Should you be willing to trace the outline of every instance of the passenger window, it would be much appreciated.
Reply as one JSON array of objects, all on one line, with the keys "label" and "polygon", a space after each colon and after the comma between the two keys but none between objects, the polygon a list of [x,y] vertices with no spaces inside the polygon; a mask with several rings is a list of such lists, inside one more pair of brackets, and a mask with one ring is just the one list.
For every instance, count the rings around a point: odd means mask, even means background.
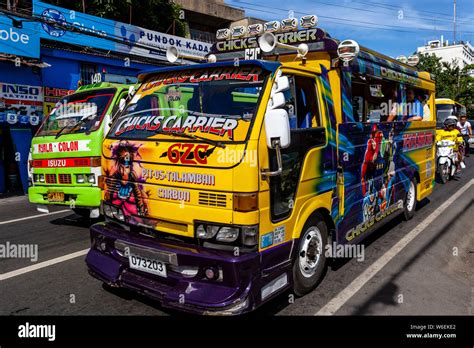
[{"label": "passenger window", "polygon": [[285,106],[289,116],[290,124],[290,129],[307,129],[321,126],[321,121],[317,99],[316,83],[314,79],[301,76],[289,76],[290,84],[290,89],[284,92],[286,101]]}]

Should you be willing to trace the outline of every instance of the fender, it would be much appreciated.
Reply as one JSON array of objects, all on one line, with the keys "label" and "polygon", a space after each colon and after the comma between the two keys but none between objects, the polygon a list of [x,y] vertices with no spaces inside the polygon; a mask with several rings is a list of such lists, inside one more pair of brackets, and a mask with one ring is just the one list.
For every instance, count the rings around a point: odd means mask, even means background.
[{"label": "fender", "polygon": [[332,190],[325,193],[317,195],[311,198],[304,202],[301,208],[295,222],[292,237],[294,239],[298,239],[302,231],[303,227],[310,215],[318,209],[322,209],[326,210],[330,215],[331,209],[332,195],[333,191]]}]

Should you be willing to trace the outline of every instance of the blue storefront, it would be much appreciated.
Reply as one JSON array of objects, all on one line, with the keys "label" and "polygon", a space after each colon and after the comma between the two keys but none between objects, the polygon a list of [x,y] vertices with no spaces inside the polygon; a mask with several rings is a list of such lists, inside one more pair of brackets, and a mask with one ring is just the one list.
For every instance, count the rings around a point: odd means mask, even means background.
[{"label": "blue storefront", "polygon": [[33,1],[33,14],[44,18],[53,19],[60,23],[81,29],[70,31],[39,22],[24,21],[20,27],[15,27],[11,18],[0,14],[0,57],[5,59],[0,60],[0,195],[10,191],[26,192],[28,185],[27,169],[28,155],[31,139],[43,118],[59,98],[88,83],[99,76],[100,81],[122,83],[134,83],[139,71],[155,66],[165,64],[164,50],[171,44],[177,45],[185,53],[204,56],[210,48],[208,44],[155,32],[125,24],[64,9],[38,1]]}]

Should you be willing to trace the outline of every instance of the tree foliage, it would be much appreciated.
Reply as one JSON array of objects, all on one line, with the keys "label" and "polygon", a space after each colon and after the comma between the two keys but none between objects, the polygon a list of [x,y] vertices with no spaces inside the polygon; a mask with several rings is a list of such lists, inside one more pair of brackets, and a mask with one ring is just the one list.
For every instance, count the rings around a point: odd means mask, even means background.
[{"label": "tree foliage", "polygon": [[43,0],[46,2],[58,6],[77,11],[84,12],[91,15],[105,18],[138,26],[155,31],[173,33],[173,25],[175,35],[184,36],[186,32],[185,24],[180,16],[181,10],[179,6],[166,0],[82,0],[77,1],[63,0]]},{"label": "tree foliage", "polygon": [[422,71],[427,71],[431,73],[435,79],[436,85],[436,98],[450,98],[466,106],[468,114],[471,118],[474,114],[474,78],[469,75],[470,72],[474,71],[474,65],[469,65],[461,69],[453,62],[441,62],[441,59],[432,54],[422,54],[417,68]]}]

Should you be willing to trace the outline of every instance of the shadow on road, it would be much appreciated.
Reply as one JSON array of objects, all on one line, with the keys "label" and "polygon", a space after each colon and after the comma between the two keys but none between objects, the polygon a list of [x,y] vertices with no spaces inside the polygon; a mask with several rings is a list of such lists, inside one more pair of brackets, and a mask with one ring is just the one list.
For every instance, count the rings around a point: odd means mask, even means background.
[{"label": "shadow on road", "polygon": [[474,200],[471,200],[467,207],[454,216],[440,228],[438,233],[432,236],[422,247],[416,254],[399,267],[399,271],[392,275],[386,282],[373,296],[368,299],[352,314],[355,315],[363,315],[370,314],[370,307],[378,303],[388,304],[395,306],[399,304],[395,300],[395,296],[397,288],[396,281],[401,274],[409,272],[409,270],[416,262],[419,258],[425,255],[425,254],[434,244],[438,240],[446,233],[449,231],[449,227],[471,208],[472,208]]},{"label": "shadow on road", "polygon": [[58,218],[50,221],[51,224],[59,226],[72,226],[88,228],[92,225],[103,220],[103,218],[102,217],[95,219],[91,219],[82,217],[74,213],[71,213],[70,215],[63,217]]}]

